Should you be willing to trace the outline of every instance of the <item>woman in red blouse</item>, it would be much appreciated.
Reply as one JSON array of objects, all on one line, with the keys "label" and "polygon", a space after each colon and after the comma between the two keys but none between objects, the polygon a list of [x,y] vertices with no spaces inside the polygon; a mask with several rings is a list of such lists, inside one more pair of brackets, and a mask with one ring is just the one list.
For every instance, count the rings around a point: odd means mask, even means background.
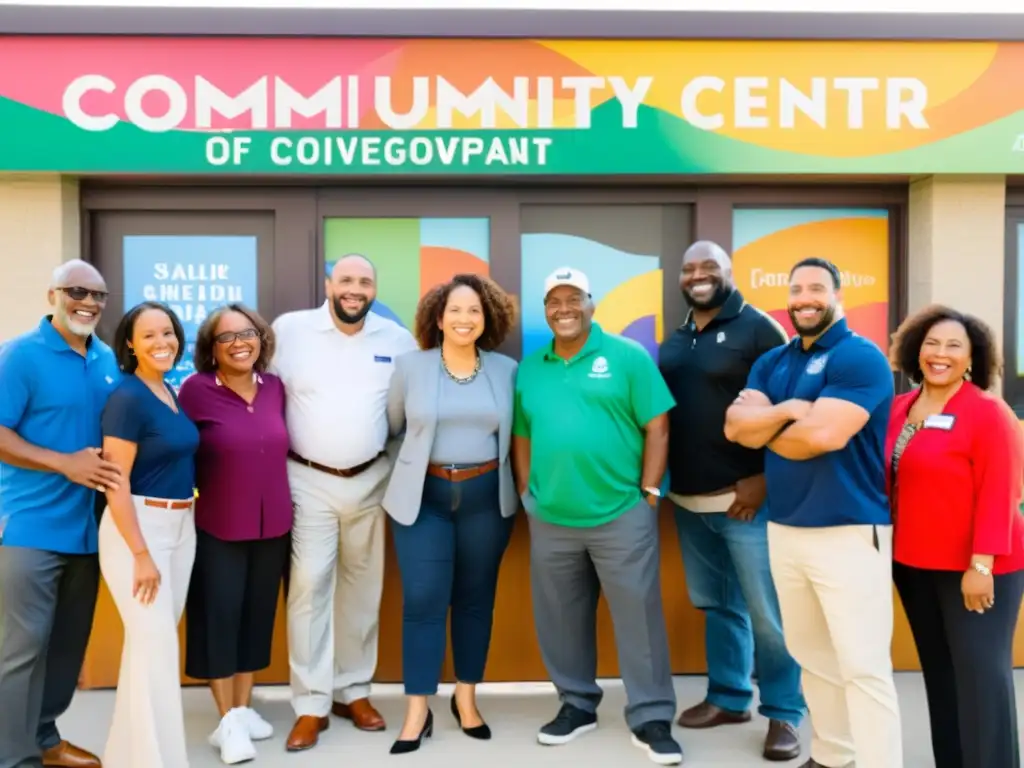
[{"label": "woman in red blouse", "polygon": [[1024,588],[1024,522],[1020,510],[1024,464],[1024,443],[1018,420],[1002,400],[986,391],[1000,372],[1000,358],[990,329],[978,319],[943,306],[931,306],[908,318],[893,336],[892,364],[921,387],[894,399],[886,443],[887,482],[894,520],[894,557],[893,576],[916,642],[926,687],[936,768],[1020,768],[1013,673],[1012,646]]}]

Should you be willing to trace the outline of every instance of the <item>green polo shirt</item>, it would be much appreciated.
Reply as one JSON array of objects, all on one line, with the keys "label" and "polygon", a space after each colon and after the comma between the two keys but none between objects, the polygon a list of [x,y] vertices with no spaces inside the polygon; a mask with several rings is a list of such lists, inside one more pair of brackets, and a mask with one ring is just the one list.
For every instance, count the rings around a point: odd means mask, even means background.
[{"label": "green polo shirt", "polygon": [[517,376],[513,435],[531,440],[531,469],[524,505],[527,511],[548,523],[574,527],[591,527],[608,523],[640,502],[644,435],[643,427],[654,418],[669,411],[675,403],[653,359],[639,344],[619,336],[607,334],[595,323],[581,351],[568,362],[555,355],[548,345],[521,361]]}]

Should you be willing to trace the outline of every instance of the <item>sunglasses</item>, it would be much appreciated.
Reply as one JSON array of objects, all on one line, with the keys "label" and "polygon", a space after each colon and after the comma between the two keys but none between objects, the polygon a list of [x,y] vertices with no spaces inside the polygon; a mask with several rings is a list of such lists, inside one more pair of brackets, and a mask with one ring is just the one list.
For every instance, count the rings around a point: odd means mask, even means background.
[{"label": "sunglasses", "polygon": [[81,287],[63,287],[58,289],[70,297],[73,301],[84,301],[87,297],[91,297],[95,302],[102,304],[106,302],[109,296],[108,291],[93,290]]},{"label": "sunglasses", "polygon": [[216,335],[214,339],[217,343],[224,344],[228,344],[232,343],[236,340],[252,340],[258,338],[259,334],[256,329],[251,328],[237,332],[227,332]]}]

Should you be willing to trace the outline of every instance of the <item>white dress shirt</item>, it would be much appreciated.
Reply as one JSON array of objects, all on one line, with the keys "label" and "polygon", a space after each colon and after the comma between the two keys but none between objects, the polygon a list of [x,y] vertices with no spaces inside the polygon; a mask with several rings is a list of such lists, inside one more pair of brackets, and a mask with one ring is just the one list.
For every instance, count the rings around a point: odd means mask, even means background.
[{"label": "white dress shirt", "polygon": [[417,347],[414,337],[399,324],[371,312],[367,315],[362,330],[353,336],[338,331],[326,301],[320,308],[283,314],[273,323],[277,347],[269,369],[283,380],[286,392],[286,417],[292,450],[303,458],[336,469],[350,469],[371,460],[383,450],[388,438],[387,395],[396,357]]}]

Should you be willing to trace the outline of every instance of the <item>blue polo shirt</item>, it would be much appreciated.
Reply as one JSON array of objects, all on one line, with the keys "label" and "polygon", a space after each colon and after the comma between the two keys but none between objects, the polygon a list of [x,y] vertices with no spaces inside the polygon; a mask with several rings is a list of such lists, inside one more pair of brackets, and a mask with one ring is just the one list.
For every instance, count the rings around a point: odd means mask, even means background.
[{"label": "blue polo shirt", "polygon": [[[48,450],[67,454],[102,445],[100,418],[108,397],[122,377],[111,349],[94,336],[90,339],[85,357],[73,350],[45,317],[38,328],[5,344],[0,350],[0,426],[11,429],[25,441]],[[0,462],[0,535],[3,545],[41,549],[66,554],[89,554],[97,552],[96,492],[55,473],[19,468]]]},{"label": "blue polo shirt", "polygon": [[766,353],[756,362],[749,376],[747,388],[762,392],[775,404],[794,398],[811,401],[826,397],[844,400],[859,406],[870,414],[868,422],[842,449],[799,461],[784,458],[770,450],[766,450],[765,469],[770,520],[779,524],[803,527],[820,527],[850,525],[888,525],[891,521],[885,488],[884,447],[891,404],[894,396],[894,379],[888,360],[874,343],[850,331],[844,318],[837,322],[808,349],[804,349],[800,338]]}]

